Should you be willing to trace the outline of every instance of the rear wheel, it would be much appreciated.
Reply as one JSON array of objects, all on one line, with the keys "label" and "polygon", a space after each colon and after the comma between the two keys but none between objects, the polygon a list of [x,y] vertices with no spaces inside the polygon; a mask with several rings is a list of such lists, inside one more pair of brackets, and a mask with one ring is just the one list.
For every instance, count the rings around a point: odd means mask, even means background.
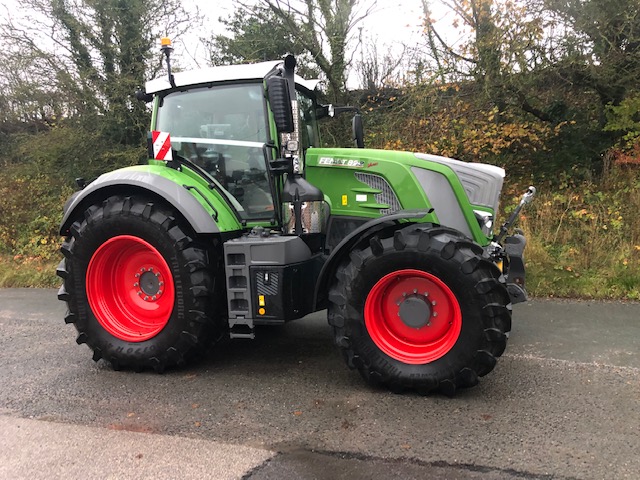
[{"label": "rear wheel", "polygon": [[116,368],[128,367],[139,370],[151,367],[160,372],[167,367],[184,363],[223,337],[226,327],[223,312],[215,310],[223,307],[216,294],[214,273],[219,266],[214,252],[196,240],[188,227],[180,224],[167,208],[142,197],[115,196],[86,210],[85,219],[72,224],[71,235],[63,242],[62,251],[65,257],[60,264],[57,273],[65,280],[58,295],[68,306],[67,323],[73,323],[78,331],[77,343],[85,343],[94,351],[93,360],[104,358]]},{"label": "rear wheel", "polygon": [[490,372],[506,347],[507,333],[511,326],[511,307],[503,276],[495,265],[483,257],[483,249],[450,228],[424,226],[406,227],[386,235],[378,233],[353,251],[338,271],[337,280],[331,288],[329,296],[329,322],[333,327],[336,342],[343,352],[349,366],[356,368],[368,382],[398,391],[409,389],[425,393],[437,390],[452,396],[456,389],[476,385],[479,377]]}]

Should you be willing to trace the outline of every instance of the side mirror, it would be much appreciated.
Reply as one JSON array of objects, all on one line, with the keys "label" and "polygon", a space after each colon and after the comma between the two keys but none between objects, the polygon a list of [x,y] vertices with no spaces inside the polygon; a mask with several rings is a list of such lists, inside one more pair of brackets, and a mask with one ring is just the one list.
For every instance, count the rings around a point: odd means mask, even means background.
[{"label": "side mirror", "polygon": [[273,76],[267,80],[267,94],[270,106],[273,113],[278,133],[290,133],[294,131],[294,122],[288,82],[285,78]]},{"label": "side mirror", "polygon": [[141,101],[147,103],[151,102],[153,99],[153,95],[149,94],[148,94],[143,90],[138,90],[135,92],[135,96],[138,101]]},{"label": "side mirror", "polygon": [[353,136],[357,148],[364,148],[364,134],[363,123],[361,114],[357,113],[353,118],[352,122]]},{"label": "side mirror", "polygon": [[332,105],[319,105],[316,109],[316,119],[321,120],[319,119],[325,118],[333,115],[330,115],[330,107],[332,112],[333,112]]}]

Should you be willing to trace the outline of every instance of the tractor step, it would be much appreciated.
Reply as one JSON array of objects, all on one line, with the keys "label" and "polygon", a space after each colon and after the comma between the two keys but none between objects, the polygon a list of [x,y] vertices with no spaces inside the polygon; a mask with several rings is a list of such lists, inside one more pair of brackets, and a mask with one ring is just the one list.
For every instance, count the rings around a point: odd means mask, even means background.
[{"label": "tractor step", "polygon": [[255,339],[255,336],[253,323],[252,319],[236,318],[229,321],[230,328],[229,333],[231,339]]}]

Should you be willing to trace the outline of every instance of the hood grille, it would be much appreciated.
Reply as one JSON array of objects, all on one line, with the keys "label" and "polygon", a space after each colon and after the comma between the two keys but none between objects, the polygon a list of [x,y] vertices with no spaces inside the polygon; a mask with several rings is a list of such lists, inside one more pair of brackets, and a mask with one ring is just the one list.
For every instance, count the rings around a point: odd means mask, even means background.
[{"label": "hood grille", "polygon": [[356,172],[355,175],[358,180],[366,184],[371,188],[380,191],[380,193],[374,195],[375,197],[376,203],[389,205],[390,208],[384,209],[380,209],[380,214],[385,215],[401,210],[401,205],[395,193],[387,181],[383,177],[373,174]]}]

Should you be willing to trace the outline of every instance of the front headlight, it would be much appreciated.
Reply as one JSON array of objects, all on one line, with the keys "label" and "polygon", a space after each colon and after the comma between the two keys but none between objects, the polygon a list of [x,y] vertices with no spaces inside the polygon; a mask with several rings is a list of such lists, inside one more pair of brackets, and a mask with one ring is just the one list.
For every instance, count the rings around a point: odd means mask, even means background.
[{"label": "front headlight", "polygon": [[486,211],[478,210],[474,210],[474,213],[480,227],[484,235],[488,237],[493,237],[493,231],[494,217],[492,213]]}]

